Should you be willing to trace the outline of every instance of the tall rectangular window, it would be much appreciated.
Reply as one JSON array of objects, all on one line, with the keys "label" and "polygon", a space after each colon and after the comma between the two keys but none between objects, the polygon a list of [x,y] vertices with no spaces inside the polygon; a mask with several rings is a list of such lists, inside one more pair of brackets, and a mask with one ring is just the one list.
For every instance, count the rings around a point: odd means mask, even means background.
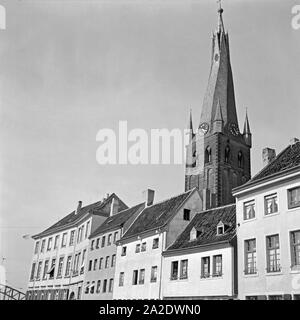
[{"label": "tall rectangular window", "polygon": [[62,238],[61,248],[62,247],[66,247],[67,241],[67,233],[63,233]]},{"label": "tall rectangular window", "polygon": [[96,293],[100,293],[101,280],[98,280],[97,282]]},{"label": "tall rectangular window", "polygon": [[114,238],[113,243],[115,244],[118,238],[118,232],[115,232],[114,234]]},{"label": "tall rectangular window", "polygon": [[279,236],[277,233],[276,235],[268,236],[266,237],[266,241],[267,261],[267,272],[277,272],[281,271],[280,260],[280,251]]},{"label": "tall rectangular window", "polygon": [[105,293],[106,293],[107,289],[107,280],[106,278],[103,282],[102,292]]},{"label": "tall rectangular window", "polygon": [[35,261],[32,265],[30,277],[30,281],[33,281],[34,279],[36,265]]},{"label": "tall rectangular window", "polygon": [[133,273],[133,278],[132,283],[133,285],[137,285],[138,283],[138,270],[134,270]]},{"label": "tall rectangular window", "polygon": [[90,222],[89,220],[86,225],[85,236],[85,238],[86,240],[89,235],[89,232]]},{"label": "tall rectangular window", "polygon": [[159,247],[159,238],[155,238],[154,240],[153,238],[153,244],[152,248],[155,249]]},{"label": "tall rectangular window", "polygon": [[124,272],[120,272],[119,277],[119,286],[124,286]]},{"label": "tall rectangular window", "polygon": [[54,249],[57,249],[59,245],[59,235],[57,235],[55,236],[54,245]]},{"label": "tall rectangular window", "polygon": [[44,281],[47,277],[47,275],[49,264],[49,260],[45,260],[44,266],[43,277]]},{"label": "tall rectangular window", "polygon": [[187,209],[184,209],[183,214],[183,220],[188,221],[190,221],[190,214],[191,210]]},{"label": "tall rectangular window", "polygon": [[72,230],[70,234],[69,246],[72,246],[74,244],[75,234],[75,230]]},{"label": "tall rectangular window", "polygon": [[145,269],[140,269],[139,278],[139,284],[144,284],[145,276]]},{"label": "tall rectangular window", "polygon": [[90,250],[93,251],[94,249],[95,240],[92,240],[91,243]]},{"label": "tall rectangular window", "polygon": [[102,269],[103,263],[103,258],[101,257],[99,261],[99,270]]},{"label": "tall rectangular window", "polygon": [[109,268],[109,258],[111,257],[107,256],[106,257],[105,264],[105,268]]},{"label": "tall rectangular window", "polygon": [[37,254],[39,249],[39,246],[40,242],[38,241],[36,241],[35,245],[34,254]]},{"label": "tall rectangular window", "polygon": [[112,277],[109,281],[109,292],[113,292],[113,279]]},{"label": "tall rectangular window", "polygon": [[99,260],[95,259],[94,260],[93,270],[96,270],[97,266],[97,261]]},{"label": "tall rectangular window", "polygon": [[146,250],[146,242],[143,242],[141,246],[141,252],[145,252]]},{"label": "tall rectangular window", "polygon": [[53,258],[51,263],[51,267],[49,271],[48,270],[49,275],[49,279],[54,279],[55,270],[56,258]]},{"label": "tall rectangular window", "polygon": [[104,247],[105,245],[105,236],[103,236],[102,239],[101,247]]},{"label": "tall rectangular window", "polygon": [[68,256],[67,259],[66,266],[65,275],[66,277],[70,275],[71,264],[72,260],[72,256]]},{"label": "tall rectangular window", "polygon": [[157,266],[152,266],[151,269],[151,277],[150,281],[152,282],[156,282],[157,280]]},{"label": "tall rectangular window", "polygon": [[59,259],[58,266],[57,278],[61,278],[62,274],[63,265],[64,259],[64,257],[60,257]]},{"label": "tall rectangular window", "polygon": [[278,207],[277,194],[273,194],[271,195],[265,196],[264,201],[265,199],[265,215],[273,214],[274,213],[278,212]]},{"label": "tall rectangular window", "polygon": [[255,201],[253,200],[251,201],[247,201],[249,202],[244,203],[244,220],[247,220],[255,218]]},{"label": "tall rectangular window", "polygon": [[201,270],[201,278],[209,278],[210,276],[210,257],[202,257],[201,262],[202,267]]},{"label": "tall rectangular window", "polygon": [[37,277],[37,280],[40,280],[42,266],[42,262],[41,260],[38,264],[37,275],[36,279]]},{"label": "tall rectangular window", "polygon": [[298,207],[300,206],[300,187],[298,187],[288,190],[288,207],[289,209],[293,208]]},{"label": "tall rectangular window", "polygon": [[122,247],[121,256],[126,256],[126,252],[127,250],[126,246],[124,246]]},{"label": "tall rectangular window", "polygon": [[112,234],[109,234],[108,237],[107,244],[109,247],[112,243]]},{"label": "tall rectangular window", "polygon": [[300,266],[300,230],[298,230],[290,233],[290,237],[291,253],[291,267]]},{"label": "tall rectangular window", "polygon": [[43,253],[45,249],[46,241],[46,239],[43,239],[41,245],[41,253]]},{"label": "tall rectangular window", "polygon": [[47,252],[48,250],[49,252],[52,248],[52,237],[48,238]]},{"label": "tall rectangular window", "polygon": [[256,267],[256,239],[248,239],[250,240],[245,240],[244,249],[245,247],[245,274],[254,274],[257,272]]},{"label": "tall rectangular window", "polygon": [[140,246],[140,244],[136,244],[136,246],[135,253],[139,253],[140,251],[141,244]]},{"label": "tall rectangular window", "polygon": [[113,254],[111,260],[111,267],[114,267],[115,266],[116,256],[117,255]]},{"label": "tall rectangular window", "polygon": [[213,256],[213,277],[217,277],[222,276],[222,255],[217,255]]},{"label": "tall rectangular window", "polygon": [[89,266],[88,271],[91,271],[92,270],[92,266],[93,262],[91,259],[89,262]]},{"label": "tall rectangular window", "polygon": [[99,247],[100,242],[100,238],[97,238],[96,243],[96,249],[100,248]]},{"label": "tall rectangular window", "polygon": [[178,278],[178,261],[173,261],[171,264],[171,280],[177,280]]},{"label": "tall rectangular window", "polygon": [[180,267],[180,279],[187,279],[188,277],[188,261],[186,258],[185,260],[181,260]]}]

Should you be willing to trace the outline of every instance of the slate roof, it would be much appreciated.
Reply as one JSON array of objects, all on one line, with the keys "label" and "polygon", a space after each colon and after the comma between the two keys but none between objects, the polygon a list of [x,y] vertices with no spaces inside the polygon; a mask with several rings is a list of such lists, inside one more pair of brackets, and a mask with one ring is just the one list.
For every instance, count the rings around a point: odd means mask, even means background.
[{"label": "slate roof", "polygon": [[122,209],[127,208],[127,205],[121,200],[113,193],[108,197],[108,198],[102,201],[98,201],[89,205],[82,207],[79,212],[75,215],[75,210],[45,230],[40,233],[33,236],[33,238],[37,238],[45,236],[50,234],[67,228],[75,224],[80,220],[87,214],[89,213],[102,216],[109,216],[109,212],[102,210],[109,202],[111,202],[113,197],[117,197],[122,207]]},{"label": "slate roof", "polygon": [[130,208],[123,210],[106,219],[103,224],[98,227],[90,236],[89,238],[93,238],[99,235],[109,231],[114,230],[120,227],[129,219],[136,213],[144,208],[145,204],[144,202]]},{"label": "slate roof", "polygon": [[296,142],[296,143],[287,147],[279,154],[277,156],[273,161],[264,168],[249,181],[248,183],[259,180],[260,179],[271,176],[278,173],[295,167],[300,165],[300,142]]},{"label": "slate roof", "polygon": [[125,239],[130,237],[135,236],[146,231],[160,228],[166,225],[166,223],[170,220],[180,207],[196,189],[193,189],[186,192],[171,198],[155,204],[145,208],[139,215],[135,221],[132,225],[127,231],[122,238]]},{"label": "slate roof", "polygon": [[[234,204],[216,208],[204,211],[197,213],[189,224],[185,229],[178,237],[176,241],[165,251],[167,252],[173,250],[188,248],[198,247],[199,246],[212,244],[225,241],[229,241],[235,236],[236,230],[236,205]],[[217,235],[217,226],[221,220],[225,226],[225,233],[222,235]],[[194,240],[190,241],[190,232],[194,228],[201,234]]]}]

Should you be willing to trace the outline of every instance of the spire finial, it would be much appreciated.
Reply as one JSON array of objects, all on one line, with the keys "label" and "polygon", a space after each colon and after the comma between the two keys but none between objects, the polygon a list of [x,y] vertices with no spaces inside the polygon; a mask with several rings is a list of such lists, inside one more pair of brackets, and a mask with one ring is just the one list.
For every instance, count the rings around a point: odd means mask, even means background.
[{"label": "spire finial", "polygon": [[219,5],[218,14],[219,12],[218,23],[218,31],[221,32],[221,31],[224,32],[224,27],[222,15],[223,11],[224,11],[222,7],[221,0],[217,0],[217,2]]},{"label": "spire finial", "polygon": [[223,11],[221,0],[217,0],[218,5],[219,3],[219,7],[218,11],[220,14],[221,15],[222,14],[224,10]]}]

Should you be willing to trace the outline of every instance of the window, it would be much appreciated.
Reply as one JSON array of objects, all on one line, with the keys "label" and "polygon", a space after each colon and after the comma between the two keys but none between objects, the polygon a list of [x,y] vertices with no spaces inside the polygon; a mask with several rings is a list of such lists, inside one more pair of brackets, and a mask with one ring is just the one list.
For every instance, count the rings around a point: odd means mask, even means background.
[{"label": "window", "polygon": [[247,220],[255,218],[255,201],[254,200],[244,203],[244,220]]},{"label": "window", "polygon": [[35,244],[34,254],[37,254],[39,249],[39,245],[40,243],[38,240]]},{"label": "window", "polygon": [[300,266],[300,230],[298,230],[290,233],[291,254],[291,267]]},{"label": "window", "polygon": [[62,238],[61,248],[62,247],[66,247],[67,239],[67,233],[63,233]]},{"label": "window", "polygon": [[97,261],[99,260],[95,259],[94,260],[93,270],[96,270],[97,266]]},{"label": "window", "polygon": [[217,235],[223,235],[224,233],[224,228],[225,230],[224,225],[222,222],[220,222],[217,227]]},{"label": "window", "polygon": [[70,234],[69,246],[72,246],[74,244],[75,234],[75,230],[72,230]]},{"label": "window", "polygon": [[88,221],[86,225],[85,236],[85,238],[86,240],[89,235],[89,231],[90,221]]},{"label": "window", "polygon": [[92,270],[92,266],[93,262],[91,259],[89,262],[89,266],[88,271],[91,271]]},{"label": "window", "polygon": [[105,268],[109,268],[109,256],[106,256],[105,264]]},{"label": "window", "polygon": [[277,195],[278,194],[273,194],[265,197],[265,215],[267,215],[278,212]]},{"label": "window", "polygon": [[44,264],[43,279],[45,280],[47,278],[47,274],[49,265],[49,260],[46,260]]},{"label": "window", "polygon": [[94,294],[95,286],[95,281],[92,281],[92,283],[90,289],[90,294]]},{"label": "window", "polygon": [[191,210],[187,209],[184,209],[183,214],[183,220],[188,221],[190,221],[190,214]]},{"label": "window", "polygon": [[103,262],[103,258],[101,257],[99,261],[99,270],[102,269]]},{"label": "window", "polygon": [[173,261],[171,264],[171,280],[177,280],[178,278],[178,261]]},{"label": "window", "polygon": [[30,281],[33,281],[34,279],[36,265],[35,261],[32,265],[30,277]]},{"label": "window", "polygon": [[119,284],[120,288],[122,286],[124,286],[124,272],[120,272],[119,277]]},{"label": "window", "polygon": [[244,166],[244,162],[243,155],[241,151],[239,151],[238,154],[238,166],[239,168],[243,168]]},{"label": "window", "polygon": [[298,207],[300,206],[300,187],[298,187],[288,190],[288,207],[289,209],[293,208]]},{"label": "window", "polygon": [[207,163],[211,162],[211,148],[208,146],[205,151],[205,163]]},{"label": "window", "polygon": [[96,243],[96,249],[100,248],[99,247],[100,242],[100,238],[97,238]]},{"label": "window", "polygon": [[101,247],[104,247],[105,245],[105,236],[103,236],[102,239]]},{"label": "window", "polygon": [[109,292],[113,292],[113,279],[111,278],[109,282]]},{"label": "window", "polygon": [[283,296],[281,295],[269,295],[268,298],[268,300],[283,300]]},{"label": "window", "polygon": [[133,273],[133,278],[132,283],[133,285],[137,285],[138,283],[138,270],[134,270]]},{"label": "window", "polygon": [[90,248],[92,252],[94,249],[95,240],[92,240],[91,243],[91,247]]},{"label": "window", "polygon": [[125,245],[124,247],[122,247],[121,257],[122,256],[126,256],[126,249],[127,249]]},{"label": "window", "polygon": [[39,280],[40,280],[42,266],[42,262],[41,260],[38,264],[37,274],[36,279]]},{"label": "window", "polygon": [[57,278],[61,278],[62,276],[62,271],[63,267],[64,257],[60,257],[59,259],[58,266]]},{"label": "window", "polygon": [[217,255],[213,256],[213,277],[218,277],[222,276],[222,255]]},{"label": "window", "polygon": [[66,266],[65,275],[66,277],[70,275],[71,264],[72,260],[72,256],[68,256],[67,259]]},{"label": "window", "polygon": [[210,257],[203,257],[201,260],[201,278],[209,278],[210,276]]},{"label": "window", "polygon": [[143,242],[141,248],[141,252],[145,252],[146,250],[146,242]]},{"label": "window", "polygon": [[188,261],[187,259],[185,260],[181,260],[180,269],[180,279],[187,279],[188,277]]},{"label": "window", "polygon": [[256,239],[248,239],[250,240],[245,240],[245,246],[244,244],[245,252],[245,271],[244,269],[245,274],[254,274],[257,272],[256,267]]},{"label": "window", "polygon": [[230,150],[229,146],[226,146],[225,151],[225,163],[229,163],[230,155]]},{"label": "window", "polygon": [[55,267],[56,262],[56,258],[53,258],[51,263],[51,267],[49,271],[48,270],[49,278],[50,279],[54,279]]},{"label": "window", "polygon": [[96,293],[100,293],[101,280],[98,280],[97,283]]},{"label": "window", "polygon": [[115,232],[114,234],[114,238],[113,243],[115,244],[117,240],[118,236],[118,232]]},{"label": "window", "polygon": [[49,239],[48,237],[47,251],[50,251],[52,248],[52,237],[50,237]]},{"label": "window", "polygon": [[77,238],[77,242],[78,244],[81,240],[82,236],[82,227],[80,227],[78,229]]},{"label": "window", "polygon": [[88,294],[89,292],[89,286],[90,282],[88,282],[86,283],[85,294]]},{"label": "window", "polygon": [[82,260],[80,270],[80,274],[84,273],[84,268],[85,262],[86,250],[88,249],[84,249],[83,252],[82,256]]},{"label": "window", "polygon": [[54,245],[54,249],[57,249],[59,245],[59,235],[57,235],[56,237],[55,235]]},{"label": "window", "polygon": [[136,244],[136,246],[135,253],[139,253],[140,251],[141,244],[140,246],[140,244]]},{"label": "window", "polygon": [[45,248],[46,242],[45,238],[43,241],[42,239],[41,249],[41,253],[43,253]]},{"label": "window", "polygon": [[153,282],[157,282],[157,266],[152,266],[151,269],[151,277],[150,281]]},{"label": "window", "polygon": [[113,254],[111,260],[111,267],[114,267],[115,266],[116,256],[117,255]]},{"label": "window", "polygon": [[140,269],[139,278],[139,284],[144,284],[145,278],[145,269]]},{"label": "window", "polygon": [[108,236],[107,245],[110,246],[112,242],[112,234],[109,234]]},{"label": "window", "polygon": [[266,237],[266,241],[267,259],[267,272],[277,272],[281,271],[280,262],[280,250],[279,239],[279,235],[277,234],[278,235],[274,235]]},{"label": "window", "polygon": [[155,238],[154,240],[153,238],[153,244],[152,248],[155,249],[159,247],[159,238]]},{"label": "window", "polygon": [[107,287],[107,280],[106,278],[103,282],[102,292],[105,293],[106,293]]}]

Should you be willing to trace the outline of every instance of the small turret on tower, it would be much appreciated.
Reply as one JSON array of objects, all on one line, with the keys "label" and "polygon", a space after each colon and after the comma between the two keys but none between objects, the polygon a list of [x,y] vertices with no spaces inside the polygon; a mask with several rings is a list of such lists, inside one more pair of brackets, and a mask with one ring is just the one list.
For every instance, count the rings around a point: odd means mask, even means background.
[{"label": "small turret on tower", "polygon": [[247,111],[246,110],[246,115],[244,124],[243,137],[245,142],[248,146],[252,147],[252,134],[251,134],[249,122],[248,117]]}]

